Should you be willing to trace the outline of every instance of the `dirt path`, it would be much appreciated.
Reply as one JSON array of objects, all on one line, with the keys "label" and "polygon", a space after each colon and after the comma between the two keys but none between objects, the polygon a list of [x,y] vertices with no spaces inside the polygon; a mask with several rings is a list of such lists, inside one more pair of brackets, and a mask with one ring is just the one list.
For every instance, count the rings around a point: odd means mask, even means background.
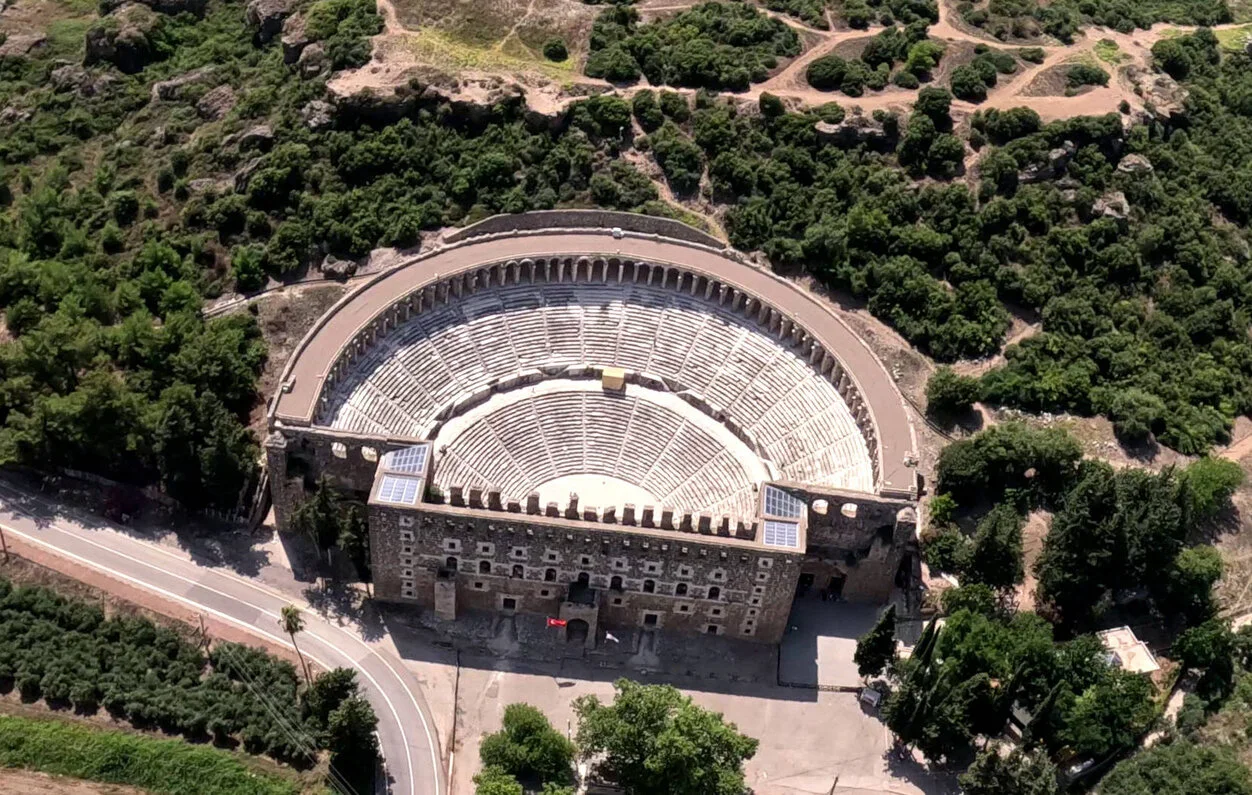
[{"label": "dirt path", "polygon": [[[1132,109],[1143,109],[1143,102],[1123,73],[1127,66],[1150,67],[1150,47],[1168,32],[1186,32],[1194,29],[1188,26],[1161,24],[1127,34],[1095,26],[1079,33],[1072,45],[1034,44],[1046,53],[1042,63],[1029,65],[1010,75],[1002,75],[982,103],[952,102],[957,113],[971,113],[980,109],[1026,106],[1035,110],[1044,121],[1114,112],[1124,100]],[[733,95],[752,102],[767,92],[796,103],[812,106],[834,101],[867,113],[880,109],[907,110],[916,99],[918,91],[893,86],[855,98],[840,93],[819,91],[809,86],[804,75],[810,63],[844,44],[870,38],[883,29],[880,25],[864,29],[819,29],[777,12],[761,10],[801,32],[812,45],[765,81]],[[422,66],[411,42],[416,33],[400,24],[392,0],[376,0],[385,24],[384,32],[374,39],[374,59],[363,68],[338,74],[330,83],[331,91],[343,95],[367,89],[387,91],[405,84],[415,69]],[[517,82],[525,89],[528,103],[538,112],[555,113],[588,92],[612,89],[627,97],[640,90],[655,88],[644,81],[629,87],[614,86],[603,80],[577,76],[578,91],[552,78],[523,68],[507,73],[461,69],[464,98],[472,100],[476,95],[475,83]],[[1124,60],[1116,66],[1100,62],[1112,75],[1109,85],[1091,88],[1075,96],[1026,94],[1032,83],[1051,70],[1076,60],[1095,60],[1094,47],[1102,38],[1115,41]],[[960,23],[949,0],[938,0],[939,20],[928,29],[931,38],[945,44],[984,44],[1011,51],[1027,45],[1006,44]],[[640,12],[650,17],[691,8],[695,3],[660,3],[638,5]],[[531,0],[526,12],[492,49],[498,53],[534,12],[535,0]],[[1244,27],[1239,22],[1216,27],[1220,29]],[[691,95],[690,89],[673,89]]]},{"label": "dirt path", "polygon": [[1227,460],[1238,462],[1248,455],[1252,454],[1252,434],[1233,443],[1225,450],[1220,453],[1220,457]]},{"label": "dirt path", "polygon": [[31,771],[14,769],[0,769],[0,793],[22,793],[22,795],[143,795],[143,791],[134,788],[57,776],[52,776]]}]

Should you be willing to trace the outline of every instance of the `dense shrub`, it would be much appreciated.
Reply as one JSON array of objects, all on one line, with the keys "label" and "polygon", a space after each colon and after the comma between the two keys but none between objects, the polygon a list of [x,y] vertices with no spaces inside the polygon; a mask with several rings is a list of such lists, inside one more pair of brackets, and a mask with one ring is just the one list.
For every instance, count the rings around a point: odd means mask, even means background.
[{"label": "dense shrub", "polygon": [[553,38],[546,41],[543,45],[542,50],[544,57],[551,61],[558,62],[567,60],[569,54],[566,44],[562,38]]},{"label": "dense shrub", "polygon": [[[324,673],[342,685],[328,692],[314,687],[318,708],[304,701],[295,667],[257,650],[230,643],[216,644],[206,656],[199,644],[143,619],[123,617],[106,618],[98,606],[61,597],[46,588],[14,587],[0,578],[0,682],[19,688],[26,700],[44,699],[52,706],[69,707],[88,714],[104,709],[112,716],[143,729],[157,729],[193,740],[240,741],[246,750],[305,767],[314,765],[316,749],[342,750],[335,738],[324,733],[344,705],[357,696],[352,671]],[[369,775],[357,775],[355,781],[368,782],[372,776],[373,757],[354,753],[352,762],[366,766]],[[352,765],[335,765],[350,774]],[[374,720],[367,704],[365,718]],[[87,764],[83,759],[66,763]]]},{"label": "dense shrub", "polygon": [[633,7],[617,5],[602,13],[594,24],[586,70],[587,75],[619,82],[630,82],[644,74],[651,83],[717,89],[746,90],[752,82],[761,82],[777,62],[777,57],[799,55],[800,44],[797,34],[789,26],[744,3],[709,2],[680,12],[674,16],[639,25],[639,15]]},{"label": "dense shrub", "polygon": [[[1161,613],[1195,623],[1205,620],[1212,610],[1211,589],[1222,573],[1221,556],[1210,548],[1184,549],[1188,534],[1195,524],[1211,517],[1216,508],[1200,514],[1192,506],[1209,502],[1207,489],[1188,484],[1189,474],[1167,469],[1157,475],[1136,469],[1114,470],[1105,463],[1086,461],[1061,501],[1052,523],[1036,568],[1039,583],[1036,597],[1061,626],[1071,629],[1091,627],[1112,604],[1115,595],[1141,591],[1147,594]],[[1221,507],[1228,506],[1231,487],[1219,490]],[[1190,477],[1199,482],[1206,481],[1209,473],[1203,468]]]},{"label": "dense shrub", "polygon": [[1140,795],[1144,793],[1159,793],[1163,795],[1252,795],[1252,779],[1247,768],[1228,749],[1200,746],[1185,742],[1155,746],[1118,763],[1100,784],[1098,791],[1101,795]]},{"label": "dense shrub", "polygon": [[847,62],[841,57],[834,55],[824,55],[811,62],[806,70],[806,81],[814,88],[821,90],[835,90],[839,88],[847,71]]},{"label": "dense shrub", "polygon": [[1068,487],[1075,475],[1082,453],[1080,445],[1063,430],[1049,428],[1037,430],[1019,423],[1007,423],[991,427],[969,439],[955,442],[941,452],[935,469],[940,493],[950,493],[960,504],[970,504],[982,498],[997,502],[1006,489],[1029,490],[1041,497],[1055,496]]},{"label": "dense shrub", "polygon": [[1016,39],[1034,39],[1043,35],[1051,35],[1069,44],[1080,28],[1092,25],[1112,28],[1128,34],[1136,28],[1148,28],[1158,22],[1209,26],[1231,21],[1230,7],[1225,0],[1150,0],[1140,3],[1129,3],[1122,0],[1059,0],[1055,2],[1041,2],[1037,0],[991,0],[985,5],[973,5],[963,14],[965,21],[984,29],[1001,40]]},{"label": "dense shrub", "polygon": [[1066,73],[1068,87],[1075,88],[1087,85],[1108,85],[1109,74],[1099,67],[1093,65],[1080,63],[1069,66]]}]

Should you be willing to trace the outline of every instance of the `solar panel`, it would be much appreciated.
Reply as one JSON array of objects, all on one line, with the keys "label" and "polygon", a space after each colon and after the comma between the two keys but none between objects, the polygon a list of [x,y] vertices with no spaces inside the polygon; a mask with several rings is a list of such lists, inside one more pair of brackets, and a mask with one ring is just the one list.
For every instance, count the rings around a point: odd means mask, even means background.
[{"label": "solar panel", "polygon": [[764,524],[764,543],[768,546],[791,548],[797,548],[799,544],[798,524],[793,522],[783,522],[766,520]]},{"label": "solar panel", "polygon": [[806,507],[804,502],[787,492],[772,486],[765,486],[765,507],[764,511],[766,515],[784,518],[798,518],[802,516]]},{"label": "solar panel", "polygon": [[379,488],[377,497],[378,501],[396,504],[415,505],[417,501],[417,496],[421,483],[419,479],[401,476],[384,475]]},{"label": "solar panel", "polygon": [[429,448],[425,445],[419,445],[389,452],[384,457],[384,469],[399,472],[415,474],[424,474]]}]

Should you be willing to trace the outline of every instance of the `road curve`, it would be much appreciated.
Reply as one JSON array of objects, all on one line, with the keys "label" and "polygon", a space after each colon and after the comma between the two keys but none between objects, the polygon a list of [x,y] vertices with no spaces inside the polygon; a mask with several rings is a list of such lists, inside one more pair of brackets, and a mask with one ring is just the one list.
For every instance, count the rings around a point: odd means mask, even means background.
[{"label": "road curve", "polygon": [[[294,600],[246,578],[198,565],[179,553],[133,537],[102,520],[76,518],[50,502],[6,483],[0,483],[0,523],[5,533],[70,560],[240,628],[270,644],[292,647],[277,625],[281,608]],[[306,627],[298,639],[302,653],[323,668],[344,667],[356,669],[363,692],[378,714],[378,734],[391,781],[389,791],[395,795],[446,795],[448,791],[433,722],[416,683],[400,661],[366,643],[358,634],[325,621],[307,605],[303,605]]]}]

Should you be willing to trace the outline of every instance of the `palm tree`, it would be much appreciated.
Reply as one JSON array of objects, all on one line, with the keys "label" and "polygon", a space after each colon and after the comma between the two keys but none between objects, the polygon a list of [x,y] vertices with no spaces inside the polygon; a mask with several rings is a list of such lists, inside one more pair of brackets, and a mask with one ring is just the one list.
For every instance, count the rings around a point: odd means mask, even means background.
[{"label": "palm tree", "polygon": [[307,662],[304,658],[296,642],[296,634],[302,631],[305,627],[300,610],[294,605],[287,605],[282,608],[279,623],[291,638],[293,646],[298,654],[306,679],[306,683],[312,682]]}]

